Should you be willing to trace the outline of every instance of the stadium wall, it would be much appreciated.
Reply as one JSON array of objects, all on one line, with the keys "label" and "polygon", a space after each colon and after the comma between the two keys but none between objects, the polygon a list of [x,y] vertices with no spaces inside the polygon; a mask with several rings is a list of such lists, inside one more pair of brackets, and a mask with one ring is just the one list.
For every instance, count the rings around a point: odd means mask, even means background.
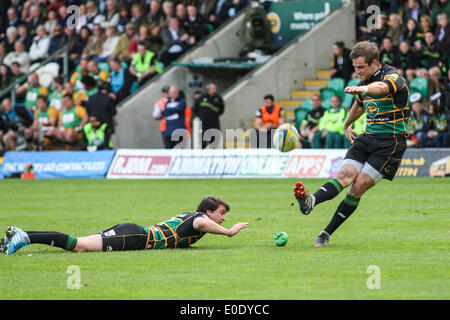
[{"label": "stadium wall", "polygon": [[223,94],[226,107],[226,111],[221,119],[224,128],[249,128],[256,111],[262,104],[263,96],[269,93],[273,94],[277,100],[290,98],[290,91],[304,88],[303,81],[316,78],[316,71],[320,69],[329,69],[330,61],[333,57],[332,46],[336,41],[343,41],[347,47],[352,47],[355,41],[355,16],[354,1],[349,1],[342,4],[341,8],[333,12],[304,35],[293,40],[288,47],[279,52],[266,63],[251,72]]}]

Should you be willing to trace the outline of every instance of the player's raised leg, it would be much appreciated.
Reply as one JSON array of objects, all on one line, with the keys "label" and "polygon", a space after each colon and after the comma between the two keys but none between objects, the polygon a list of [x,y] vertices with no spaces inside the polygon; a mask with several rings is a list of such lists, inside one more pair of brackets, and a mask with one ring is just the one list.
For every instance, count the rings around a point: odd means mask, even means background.
[{"label": "player's raised leg", "polygon": [[329,240],[331,236],[340,226],[345,221],[350,217],[357,208],[359,204],[361,198],[364,193],[376,184],[379,179],[375,178],[375,179],[364,172],[360,172],[357,176],[355,180],[344,199],[340,204],[334,214],[330,222],[327,226],[319,235],[314,246],[319,247],[327,246]]},{"label": "player's raised leg", "polygon": [[346,187],[353,183],[357,176],[363,164],[344,163],[337,176],[326,183],[315,192],[311,194],[307,192],[305,187],[302,182],[297,182],[294,188],[294,194],[299,204],[301,212],[306,215],[310,213],[314,207],[323,202],[334,198]]}]

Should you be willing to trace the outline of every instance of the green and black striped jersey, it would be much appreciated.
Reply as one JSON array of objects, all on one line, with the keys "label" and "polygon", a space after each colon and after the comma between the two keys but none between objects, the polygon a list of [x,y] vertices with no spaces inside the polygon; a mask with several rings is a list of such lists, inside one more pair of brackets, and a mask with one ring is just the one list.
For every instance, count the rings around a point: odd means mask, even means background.
[{"label": "green and black striped jersey", "polygon": [[146,247],[148,249],[182,248],[188,247],[197,241],[206,234],[195,229],[194,230],[193,223],[194,219],[198,217],[207,217],[206,214],[199,212],[187,212],[178,215],[167,221],[159,223],[156,225],[147,227],[143,226],[148,235],[148,239]]},{"label": "green and black striped jersey", "polygon": [[361,107],[365,108],[367,117],[365,134],[386,135],[384,134],[404,135],[408,133],[409,99],[409,88],[404,78],[398,74],[395,69],[387,65],[383,65],[380,69],[373,74],[369,80],[360,82],[360,87],[371,83],[380,81],[386,83],[389,88],[389,93],[377,96],[367,94],[363,96],[359,94],[356,100]]}]

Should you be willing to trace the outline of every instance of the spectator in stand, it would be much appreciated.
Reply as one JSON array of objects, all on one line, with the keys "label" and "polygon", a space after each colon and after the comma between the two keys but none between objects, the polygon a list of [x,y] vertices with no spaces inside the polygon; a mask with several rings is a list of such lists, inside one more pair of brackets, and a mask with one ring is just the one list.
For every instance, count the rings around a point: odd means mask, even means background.
[{"label": "spectator in stand", "polygon": [[18,96],[25,95],[25,102],[24,104],[27,109],[31,111],[31,113],[35,111],[37,98],[39,95],[48,96],[49,95],[49,91],[47,87],[40,85],[38,73],[32,73],[29,77],[27,82],[16,89],[16,93]]},{"label": "spectator in stand", "polygon": [[175,10],[173,1],[167,0],[162,3],[162,14],[163,18],[161,26],[162,28],[169,26],[170,20],[175,17]]},{"label": "spectator in stand", "polygon": [[3,64],[3,60],[7,53],[6,50],[5,46],[1,41],[0,43],[0,64]]},{"label": "spectator in stand", "polygon": [[401,41],[406,40],[409,42],[410,46],[413,46],[417,40],[418,26],[417,22],[413,19],[411,18],[407,20],[406,24],[406,28],[401,37]]},{"label": "spectator in stand", "polygon": [[56,11],[53,9],[49,11],[48,10],[47,19],[44,24],[45,29],[47,34],[53,34],[53,28],[58,24],[58,20],[57,11]]},{"label": "spectator in stand", "polygon": [[12,74],[9,67],[3,64],[0,64],[0,91],[1,91],[9,86],[11,82]]},{"label": "spectator in stand", "polygon": [[2,101],[0,108],[0,151],[2,152],[10,150],[11,151],[15,150],[18,132],[19,129],[16,122],[16,117],[12,114],[14,113],[12,104],[10,98],[6,96]]},{"label": "spectator in stand", "polygon": [[87,43],[83,51],[82,57],[86,57],[90,60],[95,58],[96,57],[101,53],[106,37],[100,24],[95,24],[93,29],[93,33],[89,38]]},{"label": "spectator in stand", "polygon": [[17,62],[19,63],[21,67],[21,71],[24,73],[28,73],[31,60],[29,54],[24,49],[24,45],[20,40],[16,40],[14,44],[14,51],[12,51],[6,55],[3,61],[4,65],[11,66],[12,62]]},{"label": "spectator in stand", "polygon": [[37,26],[45,23],[45,19],[43,18],[41,9],[39,5],[32,5],[29,11],[29,15],[25,18],[24,22],[26,22],[28,31],[33,38],[36,34],[36,30]]},{"label": "spectator in stand", "polygon": [[119,12],[120,18],[119,23],[117,27],[117,31],[121,34],[125,32],[126,28],[126,26],[131,20],[130,13],[127,6],[123,5],[119,8]]},{"label": "spectator in stand", "polygon": [[420,20],[420,17],[424,14],[426,14],[426,10],[421,4],[419,0],[408,0],[407,8],[406,9],[403,16],[403,20],[406,22],[410,18],[414,19],[418,24]]},{"label": "spectator in stand", "polygon": [[10,66],[11,74],[10,82],[13,83],[22,78],[26,74],[21,71],[20,63],[17,61],[13,61]]},{"label": "spectator in stand", "polygon": [[[272,144],[272,131],[282,124],[286,122],[286,119],[284,109],[279,105],[275,103],[275,99],[272,94],[264,95],[264,104],[261,108],[257,110],[254,121],[254,127],[257,131],[257,143],[256,148],[271,148]],[[264,142],[264,134],[266,140]]]},{"label": "spectator in stand", "polygon": [[59,140],[65,140],[66,145],[65,146],[66,150],[72,150],[74,144],[80,141],[82,137],[81,132],[84,126],[88,121],[88,115],[85,109],[81,106],[75,104],[72,95],[68,93],[66,93],[63,98],[62,103],[63,108],[59,114],[58,123],[58,128],[50,132],[49,135]]},{"label": "spectator in stand", "polygon": [[119,39],[117,45],[113,54],[114,57],[116,57],[122,61],[128,63],[131,61],[131,55],[130,47],[136,33],[136,29],[134,24],[132,22],[128,22],[130,23],[127,23],[125,29],[125,33],[121,34]]},{"label": "spectator in stand", "polygon": [[175,15],[179,20],[182,23],[185,19],[187,15],[186,5],[185,7],[184,3],[180,3],[176,5],[175,14]]},{"label": "spectator in stand", "polygon": [[34,121],[32,126],[26,130],[25,135],[28,139],[32,141],[39,146],[37,150],[52,150],[53,148],[51,137],[47,134],[54,130],[56,128],[59,115],[58,111],[55,108],[48,105],[47,97],[42,95],[38,95],[36,103],[36,108],[34,112]]},{"label": "spectator in stand", "polygon": [[444,99],[441,93],[438,93],[431,97],[430,102],[430,112],[432,116],[433,126],[434,129],[431,135],[429,135],[430,138],[434,137],[433,143],[435,147],[442,148],[446,148],[450,147],[450,111],[446,108]]},{"label": "spectator in stand", "polygon": [[94,60],[89,60],[87,66],[88,75],[92,76],[97,82],[97,87],[102,87],[104,82],[107,82],[110,76],[108,70],[103,70],[99,68],[98,63]]},{"label": "spectator in stand", "polygon": [[31,45],[29,52],[30,58],[32,63],[42,62],[45,58],[46,54],[47,54],[50,43],[50,37],[48,37],[46,33],[45,28],[43,25],[39,25],[36,30],[37,34],[34,38]]},{"label": "spectator in stand", "polygon": [[[18,40],[20,40],[24,45],[24,47],[25,51],[29,51],[30,48],[33,40],[33,36],[30,36],[30,35],[27,28],[25,24],[21,24],[18,28]],[[36,33],[36,29],[34,33],[35,35]]]},{"label": "spectator in stand", "polygon": [[80,62],[83,51],[87,44],[90,36],[91,34],[89,28],[85,26],[81,28],[79,35],[70,52],[70,61],[71,59],[73,65],[77,67]]},{"label": "spectator in stand", "polygon": [[350,50],[346,48],[343,42],[339,41],[334,43],[333,47],[334,63],[333,67],[330,71],[330,76],[335,79],[336,77],[344,79],[346,84],[351,78],[354,72],[354,68],[351,60],[349,56]]},{"label": "spectator in stand", "polygon": [[142,24],[138,30],[138,32],[130,44],[130,52],[131,58],[137,51],[137,46],[139,42],[144,42],[148,45],[150,41],[149,29],[147,24]]},{"label": "spectator in stand", "polygon": [[60,8],[60,7],[64,5],[64,2],[60,0],[49,0],[47,5],[45,9],[45,13],[46,11],[47,13],[51,10],[56,10],[56,12],[58,12]]},{"label": "spectator in stand", "polygon": [[[218,92],[218,88],[216,84],[212,83],[207,85],[205,94],[204,94],[196,100],[192,112],[199,117],[202,123],[202,130],[203,136],[210,129],[220,130],[220,122],[219,117],[223,114],[225,105],[222,97]],[[205,141],[205,135],[202,140],[202,147],[206,148],[208,144],[212,142]]]},{"label": "spectator in stand", "polygon": [[395,64],[395,58],[397,54],[397,49],[393,44],[393,40],[389,37],[387,36],[383,38],[382,43],[382,48],[380,52],[380,61],[382,64],[386,64],[390,66],[394,66]]},{"label": "spectator in stand", "polygon": [[129,69],[130,73],[137,78],[140,87],[156,75],[156,74],[161,72],[157,62],[155,53],[147,49],[147,45],[146,42],[139,41],[137,48],[137,53],[133,57],[133,59]]},{"label": "spectator in stand", "polygon": [[433,24],[437,24],[438,22],[438,15],[441,13],[445,14],[450,20],[450,2],[447,0],[435,0],[431,10],[431,16]]},{"label": "spectator in stand", "polygon": [[87,16],[86,14],[87,21],[87,25],[90,30],[93,31],[96,24],[100,24],[104,20],[104,16],[100,14],[99,13],[96,3],[92,0],[91,0],[86,3],[87,11]]},{"label": "spectator in stand", "polygon": [[161,29],[160,25],[156,23],[153,23],[149,25],[149,30],[148,41],[149,41],[148,45],[148,49],[156,53],[160,52],[163,46],[163,43],[161,33]]},{"label": "spectator in stand", "polygon": [[151,0],[149,5],[150,9],[147,15],[147,22],[148,24],[155,23],[160,24],[158,25],[163,26],[163,20],[164,18],[162,14],[161,5],[159,0]]},{"label": "spectator in stand", "polygon": [[59,22],[53,29],[53,33],[51,37],[50,36],[50,41],[49,48],[46,55],[46,58],[48,58],[54,54],[60,47],[60,45],[64,37],[63,29],[61,24]]},{"label": "spectator in stand", "polygon": [[117,5],[115,0],[107,0],[106,3],[106,9],[105,20],[100,23],[101,27],[105,29],[109,27],[113,27],[117,28],[118,25],[120,20],[120,15],[118,11]]},{"label": "spectator in stand", "polygon": [[[220,26],[228,20],[234,17],[244,8],[249,4],[248,0],[225,0],[225,2],[221,5],[220,10],[216,15],[215,24],[216,27]],[[217,5],[219,7],[221,0],[219,0]]]},{"label": "spectator in stand", "polygon": [[186,102],[184,98],[180,95],[180,89],[176,86],[171,86],[169,90],[169,99],[166,104],[164,109],[161,113],[161,116],[165,117],[166,129],[163,134],[164,144],[166,149],[173,149],[176,145],[182,141],[184,135],[180,132],[176,132],[177,129],[182,129],[186,130],[185,121],[185,116]]},{"label": "spectator in stand", "polygon": [[74,87],[74,91],[79,91],[83,89],[83,86],[81,82],[82,77],[86,75],[88,71],[87,72],[87,67],[89,60],[86,58],[81,58],[80,61],[75,70],[72,74],[70,81]]},{"label": "spectator in stand", "polygon": [[93,58],[98,62],[107,62],[110,57],[111,56],[112,56],[114,52],[119,40],[119,36],[116,33],[116,27],[111,26],[106,28],[106,33],[105,31],[106,38],[102,46],[102,50],[98,56],[99,57]]},{"label": "spectator in stand", "polygon": [[408,143],[409,146],[416,146],[420,148],[427,148],[430,141],[429,132],[433,125],[432,117],[425,109],[424,111],[423,99],[419,93],[414,93],[416,94],[411,95],[410,101],[412,105],[410,117],[408,123],[408,127],[409,131],[407,139],[411,142]]},{"label": "spectator in stand", "polygon": [[105,150],[112,149],[113,147],[111,140],[111,131],[107,123],[103,121],[102,117],[99,114],[95,113],[89,116],[89,121],[83,128],[82,135],[83,145],[82,149],[90,151]]},{"label": "spectator in stand", "polygon": [[136,78],[129,72],[128,68],[124,67],[121,62],[118,58],[113,58],[109,60],[110,70],[110,78],[109,85],[110,83],[109,94],[110,98],[113,100],[115,105],[121,101],[129,95],[132,85]]},{"label": "spectator in stand", "polygon": [[166,67],[173,61],[177,59],[186,52],[191,45],[189,36],[184,29],[180,25],[180,21],[176,18],[171,18],[169,21],[169,26],[162,29],[161,34],[163,43],[163,47],[160,53],[160,60]]},{"label": "spectator in stand", "polygon": [[432,32],[434,35],[435,29],[432,23],[430,16],[429,16],[425,14],[420,17],[419,30],[419,31],[417,34],[417,38],[423,42],[424,41],[425,33],[428,32]]},{"label": "spectator in stand", "polygon": [[9,26],[6,32],[6,38],[4,41],[5,51],[8,53],[14,50],[14,46],[15,42],[18,38],[18,32],[16,27],[12,26]]},{"label": "spectator in stand", "polygon": [[400,42],[401,35],[404,33],[405,29],[401,22],[401,19],[399,15],[395,13],[391,13],[389,17],[390,24],[391,24],[388,30],[386,35],[391,38],[394,46],[398,46]]},{"label": "spectator in stand", "polygon": [[401,42],[394,61],[394,65],[401,76],[406,76],[409,83],[414,79],[415,71],[418,68],[416,56],[412,51],[409,42],[406,40],[401,41]]},{"label": "spectator in stand", "polygon": [[312,142],[312,148],[322,148],[323,145],[326,148],[344,148],[345,138],[343,128],[344,122],[347,116],[347,113],[345,109],[341,107],[341,98],[335,95],[331,97],[330,101],[331,103],[331,108],[325,111],[319,122],[319,128],[315,133]]},{"label": "spectator in stand", "polygon": [[217,4],[218,0],[198,0],[197,2],[196,0],[197,7],[201,16],[202,16],[206,19],[209,24],[213,25],[214,23],[215,15],[215,11]]},{"label": "spectator in stand", "polygon": [[78,22],[75,28],[77,34],[80,34],[82,28],[85,27],[87,28],[87,8],[85,4],[81,4],[79,7],[80,9],[80,13],[79,15]]},{"label": "spectator in stand", "polygon": [[89,115],[98,114],[107,123],[111,133],[114,133],[114,129],[113,116],[117,113],[114,102],[109,95],[105,94],[102,90],[98,90],[95,79],[90,76],[85,76],[82,81],[87,92],[91,92],[88,99],[80,104],[86,109],[86,110]]},{"label": "spectator in stand", "polygon": [[53,85],[51,93],[49,97],[49,106],[54,108],[59,112],[62,108],[62,101],[63,93],[64,87],[63,89],[64,82],[63,78],[60,76],[56,76],[58,77],[53,78],[52,85]]},{"label": "spectator in stand", "polygon": [[436,92],[440,92],[440,83],[441,69],[445,66],[447,59],[445,54],[437,41],[435,40],[434,35],[431,31],[425,33],[425,44],[422,49],[419,56],[420,60],[425,60],[426,62],[425,68],[419,69],[416,76],[429,78],[432,86]]},{"label": "spectator in stand", "polygon": [[311,147],[315,132],[319,129],[319,124],[320,120],[324,114],[325,110],[322,106],[322,100],[320,94],[314,94],[312,97],[313,110],[309,111],[305,118],[302,122],[300,126],[300,148],[305,147]]},{"label": "spectator in stand", "polygon": [[440,45],[441,47],[444,51],[447,57],[450,56],[450,30],[449,17],[444,13],[442,13],[437,16],[437,26],[435,34],[435,38]]},{"label": "spectator in stand", "polygon": [[187,15],[186,19],[182,21],[182,26],[190,36],[192,45],[197,43],[207,36],[209,32],[207,27],[207,23],[205,19],[198,13],[197,7],[193,4],[189,4],[187,7]]},{"label": "spectator in stand", "polygon": [[4,36],[7,32],[8,28],[13,27],[17,30],[18,27],[21,22],[21,20],[18,14],[16,9],[14,7],[10,7],[7,11],[7,18],[4,24],[3,25],[3,29],[1,30],[1,34]]},{"label": "spectator in stand", "polygon": [[132,22],[139,30],[139,27],[147,22],[147,18],[140,4],[138,3],[137,3],[133,5],[131,9],[131,17],[130,22]]}]

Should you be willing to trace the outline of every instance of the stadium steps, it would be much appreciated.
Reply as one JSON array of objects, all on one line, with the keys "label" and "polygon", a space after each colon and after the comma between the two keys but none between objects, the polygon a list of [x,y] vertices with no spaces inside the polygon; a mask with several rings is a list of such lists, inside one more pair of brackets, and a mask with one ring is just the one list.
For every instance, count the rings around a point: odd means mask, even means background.
[{"label": "stadium steps", "polygon": [[284,99],[277,102],[285,111],[287,121],[291,122],[295,120],[295,109],[301,106],[304,100],[311,98],[314,94],[318,94],[320,89],[327,86],[330,79],[329,72],[328,70],[317,70],[316,73],[316,79],[312,79],[304,80],[303,85],[305,89],[299,90],[295,90],[291,91],[289,99]]}]

